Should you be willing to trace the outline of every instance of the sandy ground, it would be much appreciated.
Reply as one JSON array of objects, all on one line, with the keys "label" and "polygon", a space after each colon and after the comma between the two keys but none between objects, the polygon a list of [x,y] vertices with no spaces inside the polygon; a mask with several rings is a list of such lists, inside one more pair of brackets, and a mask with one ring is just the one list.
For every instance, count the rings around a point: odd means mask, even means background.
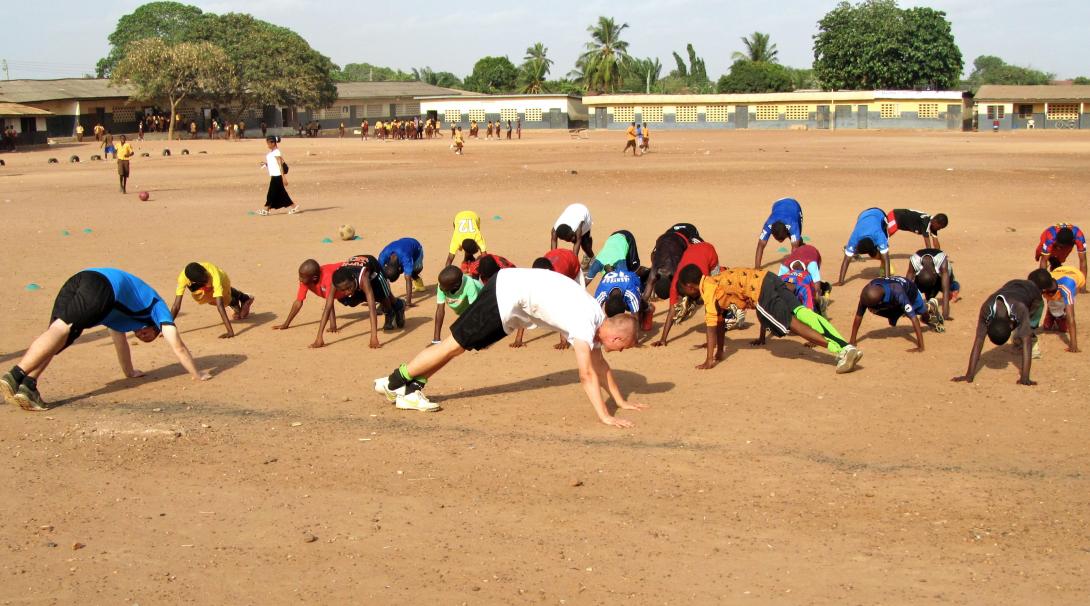
[{"label": "sandy ground", "polygon": [[[1056,334],[1043,337],[1044,358],[1033,365],[1036,388],[1018,387],[1014,352],[987,346],[976,384],[952,384],[950,378],[964,372],[979,304],[986,293],[1033,268],[1033,246],[1044,226],[1061,219],[1089,227],[1090,136],[1083,133],[658,132],[646,158],[622,157],[623,134],[595,132],[586,141],[537,131],[516,142],[469,141],[465,157],[451,155],[446,141],[383,143],[328,139],[284,141],[291,192],[307,211],[297,216],[252,216],[264,201],[263,142],[184,142],[139,144],[129,191],[150,190],[150,202],[118,194],[113,163],[88,163],[94,143],[2,156],[0,266],[0,364],[9,368],[46,323],[56,291],[68,276],[87,266],[116,266],[139,274],[171,300],[176,275],[189,260],[213,260],[257,300],[252,318],[225,341],[214,309],[186,302],[178,325],[201,366],[215,369],[213,381],[194,384],[162,343],[133,347],[144,380],[122,380],[109,339],[97,328],[55,360],[40,384],[45,398],[66,405],[37,415],[6,406],[0,421],[0,603],[473,603],[1075,604],[1089,601],[1087,353],[1069,354]],[[461,209],[478,210],[490,249],[525,265],[547,249],[550,224],[567,202],[582,201],[592,209],[598,242],[616,228],[634,231],[646,260],[655,237],[673,222],[692,221],[718,249],[723,265],[748,265],[770,202],[787,194],[804,203],[807,230],[834,274],[857,212],[869,206],[919,208],[951,215],[942,238],[965,290],[945,334],[925,333],[927,352],[910,355],[910,327],[889,328],[872,316],[863,323],[864,363],[855,374],[835,376],[831,355],[786,337],[759,349],[748,344],[756,329],[731,334],[728,360],[710,372],[696,372],[704,339],[700,316],[676,327],[668,349],[644,347],[609,356],[624,390],[651,409],[622,415],[638,423],[631,431],[599,425],[579,386],[572,353],[552,350],[556,335],[531,332],[528,350],[494,349],[458,359],[428,387],[445,410],[429,415],[398,411],[371,391],[371,383],[431,340],[434,293],[409,312],[407,330],[381,335],[382,349],[367,349],[367,312],[349,314],[323,350],[310,350],[321,305],[312,296],[290,331],[270,330],[294,300],[297,264],[309,256],[327,262],[378,250],[391,239],[413,235],[424,243],[429,288],[446,254],[451,216]],[[834,290],[833,323],[848,332],[858,291],[877,268],[853,263],[847,286]],[[898,273],[921,239],[899,233],[891,241]],[[325,243],[343,222],[357,226],[361,241]],[[773,241],[765,261],[779,259]]]}]

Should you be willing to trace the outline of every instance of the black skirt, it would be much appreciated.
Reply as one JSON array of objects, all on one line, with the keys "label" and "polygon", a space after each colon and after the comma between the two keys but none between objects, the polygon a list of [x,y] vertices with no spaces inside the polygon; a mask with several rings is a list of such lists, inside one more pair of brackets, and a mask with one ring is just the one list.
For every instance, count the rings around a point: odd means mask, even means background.
[{"label": "black skirt", "polygon": [[265,206],[268,208],[277,209],[293,206],[294,204],[284,186],[282,176],[272,176],[270,180]]}]

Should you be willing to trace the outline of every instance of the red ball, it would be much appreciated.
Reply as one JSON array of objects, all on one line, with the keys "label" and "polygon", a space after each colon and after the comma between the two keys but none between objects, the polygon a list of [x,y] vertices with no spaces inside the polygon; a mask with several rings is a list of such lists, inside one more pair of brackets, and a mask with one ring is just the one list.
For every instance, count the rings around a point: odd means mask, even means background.
[{"label": "red ball", "polygon": [[138,196],[141,201],[148,201],[150,197],[150,196],[149,192],[145,191],[141,191],[138,195]]}]

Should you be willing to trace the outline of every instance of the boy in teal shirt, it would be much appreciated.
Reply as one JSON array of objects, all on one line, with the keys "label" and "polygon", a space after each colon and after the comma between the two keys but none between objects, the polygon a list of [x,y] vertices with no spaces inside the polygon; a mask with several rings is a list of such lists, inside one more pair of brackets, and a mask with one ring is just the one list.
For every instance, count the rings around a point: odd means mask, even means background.
[{"label": "boy in teal shirt", "polygon": [[481,282],[467,275],[458,267],[451,265],[441,270],[438,277],[437,303],[432,344],[436,344],[440,342],[441,331],[445,315],[445,309],[448,304],[455,314],[460,315],[476,300],[479,292],[483,287]]}]

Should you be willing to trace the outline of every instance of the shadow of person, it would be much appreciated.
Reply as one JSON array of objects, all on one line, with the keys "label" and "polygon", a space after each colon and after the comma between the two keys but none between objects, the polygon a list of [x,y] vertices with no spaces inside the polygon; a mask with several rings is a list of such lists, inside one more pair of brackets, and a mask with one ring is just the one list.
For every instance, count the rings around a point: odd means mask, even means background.
[{"label": "shadow of person", "polygon": [[994,370],[1002,370],[1011,365],[1020,370],[1021,366],[1022,353],[1020,349],[1015,347],[1009,342],[1001,346],[993,346],[989,348],[990,343],[986,342],[985,348],[980,357],[980,364]]},{"label": "shadow of person", "polygon": [[[446,400],[463,399],[508,394],[550,387],[565,386],[580,383],[577,369],[554,371],[548,374],[500,384],[479,387],[463,391],[443,395]],[[661,382],[649,383],[644,375],[631,371],[613,368],[613,374],[623,392],[637,395],[662,393],[672,390],[676,385],[672,382]]]},{"label": "shadow of person", "polygon": [[[896,326],[889,326],[887,321],[883,318],[873,317],[887,325],[882,328],[866,331],[861,327],[859,335],[859,342],[861,343],[869,339],[882,339],[894,337],[898,337],[909,342],[914,346],[915,344],[915,333],[910,320],[904,319]],[[929,337],[939,334],[931,330],[921,321],[924,338],[926,344]],[[864,322],[869,319],[865,317]]]},{"label": "shadow of person", "polygon": [[[179,363],[174,363],[167,366],[146,372],[144,377],[133,379],[117,379],[88,392],[50,403],[50,409],[71,404],[87,398],[109,394],[125,390],[133,386],[150,383],[186,375],[185,369]],[[218,380],[220,375],[247,360],[247,356],[238,354],[220,354],[196,358],[194,362],[199,370],[212,372],[213,381]]]},{"label": "shadow of person", "polygon": [[819,364],[831,364],[835,365],[836,357],[823,347],[807,347],[807,342],[796,336],[776,337],[769,335],[764,345],[760,346],[749,345],[749,339],[745,342],[747,347],[762,349],[766,349],[775,357],[783,359],[802,359]]}]

